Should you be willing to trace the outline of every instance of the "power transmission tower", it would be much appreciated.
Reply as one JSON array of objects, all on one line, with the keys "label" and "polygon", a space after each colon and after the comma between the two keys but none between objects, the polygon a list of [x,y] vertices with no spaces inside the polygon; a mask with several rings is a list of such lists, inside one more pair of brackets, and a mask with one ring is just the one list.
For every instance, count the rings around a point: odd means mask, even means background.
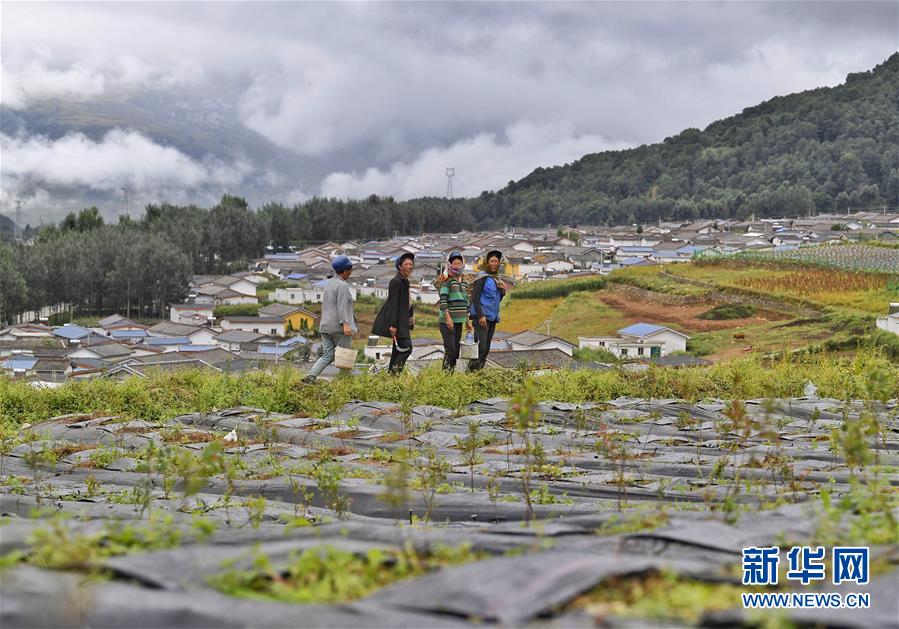
[{"label": "power transmission tower", "polygon": [[448,167],[445,172],[447,182],[446,197],[449,199],[453,199],[453,179],[455,175],[454,168]]}]

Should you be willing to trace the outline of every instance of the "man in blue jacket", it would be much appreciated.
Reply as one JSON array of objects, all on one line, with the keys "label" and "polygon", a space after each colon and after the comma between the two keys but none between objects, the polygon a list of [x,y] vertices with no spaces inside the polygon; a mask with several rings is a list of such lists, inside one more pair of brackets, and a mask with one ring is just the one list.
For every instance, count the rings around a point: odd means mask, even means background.
[{"label": "man in blue jacket", "polygon": [[481,369],[485,366],[494,334],[496,325],[500,319],[500,304],[506,292],[506,286],[498,276],[503,254],[499,251],[494,250],[487,253],[478,278],[474,281],[470,309],[470,315],[474,323],[475,336],[478,343],[478,358],[469,362],[469,371],[476,371]]}]

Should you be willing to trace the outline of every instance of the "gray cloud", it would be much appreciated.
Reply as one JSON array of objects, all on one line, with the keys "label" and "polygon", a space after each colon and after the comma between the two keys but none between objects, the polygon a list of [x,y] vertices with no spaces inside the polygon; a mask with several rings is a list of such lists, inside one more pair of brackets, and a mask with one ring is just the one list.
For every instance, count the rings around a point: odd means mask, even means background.
[{"label": "gray cloud", "polygon": [[[462,171],[490,155],[502,161],[479,170],[475,187],[496,188],[538,166],[570,161],[572,148],[592,150],[658,141],[688,126],[702,126],[773,96],[841,82],[847,73],[871,68],[899,48],[899,4],[892,2],[637,2],[545,3],[227,3],[5,4],[2,28],[3,105],[21,110],[44,98],[81,100],[120,99],[149,90],[213,94],[241,124],[276,145],[312,160],[332,176],[297,186],[287,175],[273,176],[259,165],[257,176],[271,182],[269,198],[306,195],[322,191],[363,193],[366,188],[400,197],[417,194],[424,187],[401,183],[399,172],[424,177],[420,168],[443,159],[463,160],[452,165]],[[557,134],[540,145],[523,143],[513,152],[499,150],[511,129],[523,125]]]}]

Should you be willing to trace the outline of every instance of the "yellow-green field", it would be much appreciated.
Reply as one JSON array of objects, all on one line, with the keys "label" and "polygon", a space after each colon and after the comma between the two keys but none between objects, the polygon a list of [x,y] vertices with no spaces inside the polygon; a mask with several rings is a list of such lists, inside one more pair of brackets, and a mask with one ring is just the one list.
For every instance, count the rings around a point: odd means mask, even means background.
[{"label": "yellow-green field", "polygon": [[[899,277],[880,274],[848,272],[800,267],[777,268],[747,261],[721,261],[624,269],[611,274],[611,283],[633,286],[659,294],[657,299],[643,299],[609,289],[575,292],[563,298],[539,299],[506,299],[503,304],[500,330],[510,332],[530,329],[546,333],[548,320],[550,333],[576,344],[579,336],[614,335],[618,329],[639,321],[667,326],[691,335],[687,351],[719,361],[755,352],[785,352],[808,347],[819,347],[827,343],[847,350],[874,332],[874,316],[885,314],[889,303],[899,301]],[[719,304],[712,296],[722,291],[749,300],[754,296],[765,298],[772,305],[740,319],[706,320],[699,316]],[[664,301],[671,295],[691,299],[688,304],[669,304]]]}]

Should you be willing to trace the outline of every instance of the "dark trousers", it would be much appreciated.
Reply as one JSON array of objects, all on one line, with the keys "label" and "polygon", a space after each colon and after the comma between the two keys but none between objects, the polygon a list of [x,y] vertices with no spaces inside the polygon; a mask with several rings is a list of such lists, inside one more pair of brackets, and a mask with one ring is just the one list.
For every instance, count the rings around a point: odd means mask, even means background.
[{"label": "dark trousers", "polygon": [[476,318],[473,322],[475,340],[478,342],[478,359],[474,360],[469,363],[469,370],[474,371],[479,370],[484,368],[494,334],[496,325],[496,321],[492,321],[488,320],[486,329],[481,327],[478,320]]},{"label": "dark trousers", "polygon": [[463,323],[458,322],[453,324],[453,327],[449,327],[444,323],[440,323],[439,327],[442,338],[445,351],[445,355],[443,363],[443,368],[449,371],[454,371],[459,355],[462,335]]},{"label": "dark trousers", "polygon": [[[388,368],[391,373],[399,373],[403,371],[405,363],[411,353],[411,349],[412,345],[411,338],[407,337],[398,337],[393,340],[392,347],[392,351]],[[402,352],[397,351],[398,347],[407,350]]]}]

